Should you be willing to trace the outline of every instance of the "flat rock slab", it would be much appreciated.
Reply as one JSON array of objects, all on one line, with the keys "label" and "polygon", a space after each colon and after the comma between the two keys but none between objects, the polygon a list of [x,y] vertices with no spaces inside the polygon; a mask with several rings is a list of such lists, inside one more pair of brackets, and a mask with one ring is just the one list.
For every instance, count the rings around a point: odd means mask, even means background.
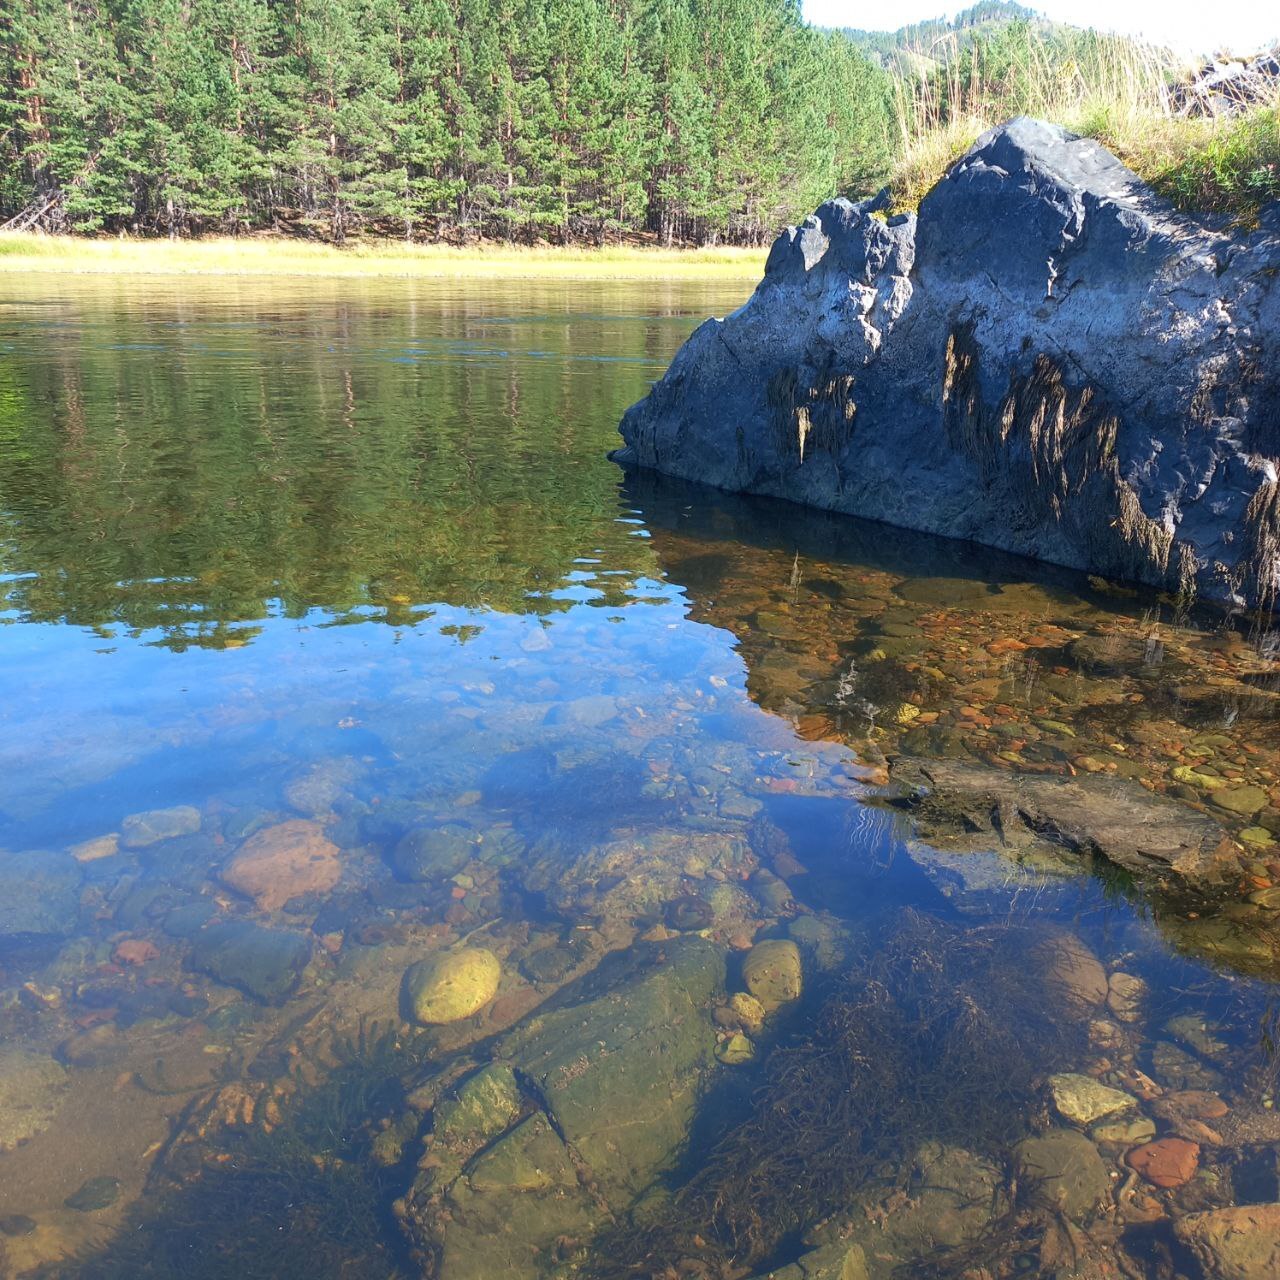
[{"label": "flat rock slab", "polygon": [[1213,881],[1236,866],[1235,847],[1225,831],[1212,819],[1177,802],[1152,794],[1130,779],[1086,777],[1064,779],[1019,775],[974,765],[942,761],[907,760],[893,767],[894,778],[919,790],[923,838],[966,847],[1021,848],[1039,839],[1082,853],[1096,854],[1131,872],[1198,884]]},{"label": "flat rock slab", "polygon": [[626,981],[610,980],[609,989],[594,998],[540,1015],[502,1044],[502,1055],[535,1083],[561,1134],[590,1169],[607,1197],[625,1200],[645,1190],[673,1158],[686,1137],[704,1074],[713,1064],[715,1037],[708,1007],[712,994],[724,986],[725,960],[721,949],[698,937],[688,937],[651,954]]}]

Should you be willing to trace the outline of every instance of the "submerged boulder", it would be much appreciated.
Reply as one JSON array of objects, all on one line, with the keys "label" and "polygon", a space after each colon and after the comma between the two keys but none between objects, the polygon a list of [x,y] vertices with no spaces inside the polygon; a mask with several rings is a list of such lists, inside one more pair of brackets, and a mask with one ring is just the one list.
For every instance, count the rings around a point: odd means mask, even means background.
[{"label": "submerged boulder", "polygon": [[1280,582],[1280,228],[1226,235],[1175,212],[1097,142],[1021,117],[983,135],[924,199],[917,215],[883,217],[884,197],[858,204],[834,199],[774,243],[762,282],[749,302],[726,319],[706,321],[678,353],[666,375],[622,420],[618,461],[734,490],[762,493],[1023,553],[1053,563],[1213,598],[1270,604]]},{"label": "submerged boulder", "polygon": [[403,977],[402,994],[405,1017],[421,1025],[447,1024],[471,1017],[491,1001],[497,992],[502,972],[498,958],[486,948],[468,947],[454,951],[437,953],[410,966]]}]

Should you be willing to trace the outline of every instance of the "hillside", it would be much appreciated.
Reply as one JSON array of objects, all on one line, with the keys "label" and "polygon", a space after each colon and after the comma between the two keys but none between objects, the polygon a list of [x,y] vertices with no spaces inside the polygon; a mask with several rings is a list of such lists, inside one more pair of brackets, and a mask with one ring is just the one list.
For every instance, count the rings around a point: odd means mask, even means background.
[{"label": "hillside", "polygon": [[885,68],[899,68],[923,56],[945,61],[957,47],[964,47],[975,38],[990,34],[1000,27],[1014,21],[1022,21],[1048,27],[1053,26],[1034,10],[1013,0],[981,0],[950,19],[943,17],[903,26],[893,31],[876,31],[853,28],[843,28],[843,33],[870,54]]}]

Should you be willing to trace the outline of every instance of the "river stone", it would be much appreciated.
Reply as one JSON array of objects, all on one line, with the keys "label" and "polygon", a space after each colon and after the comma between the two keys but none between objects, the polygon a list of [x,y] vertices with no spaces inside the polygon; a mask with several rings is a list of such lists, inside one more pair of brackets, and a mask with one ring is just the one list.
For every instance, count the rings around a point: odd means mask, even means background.
[{"label": "river stone", "polygon": [[9,943],[64,937],[73,931],[78,920],[80,892],[84,874],[79,864],[67,854],[28,851],[20,853],[0,852],[0,951]]},{"label": "river stone", "polygon": [[176,806],[168,808],[148,811],[126,817],[122,822],[121,845],[128,849],[141,849],[163,841],[194,834],[201,829],[201,816],[199,810],[191,806]]},{"label": "river stone", "polygon": [[456,1087],[452,1095],[438,1103],[433,1112],[433,1144],[443,1144],[456,1148],[474,1149],[501,1133],[519,1116],[522,1106],[522,1096],[511,1067],[503,1063],[491,1063],[473,1074]]},{"label": "river stone", "polygon": [[1095,1142],[1103,1142],[1121,1145],[1127,1145],[1147,1142],[1155,1137],[1156,1127],[1153,1121],[1143,1116],[1133,1118],[1104,1119],[1090,1126],[1089,1135]]},{"label": "river stone", "polygon": [[501,977],[501,963],[491,951],[477,947],[467,947],[459,950],[438,953],[412,965],[405,971],[402,988],[405,1017],[422,1025],[448,1024],[470,1017],[490,1002],[496,994]]},{"label": "river stone", "polygon": [[1203,1269],[1207,1280],[1273,1280],[1280,1275],[1280,1203],[1231,1207],[1190,1214],[1173,1220],[1174,1234],[1193,1254]]},{"label": "river stone", "polygon": [[1074,1130],[1052,1129],[1044,1134],[1023,1140],[1014,1149],[1015,1166],[1023,1178],[1039,1183],[1044,1193],[1067,1217],[1077,1220],[1083,1219],[1105,1204],[1110,1195],[1111,1181],[1107,1167],[1094,1145],[1082,1134]]},{"label": "river stone", "polygon": [[65,1069],[50,1057],[18,1048],[0,1049],[0,1152],[8,1151],[34,1137],[50,1124],[66,1091],[68,1079]]},{"label": "river stone", "polygon": [[1248,818],[1256,814],[1269,803],[1269,796],[1262,788],[1250,785],[1227,787],[1213,790],[1209,797],[1210,803],[1229,812]]},{"label": "river stone", "polygon": [[726,490],[755,492],[1012,551],[1110,578],[1192,591],[1222,601],[1270,605],[1280,584],[1280,561],[1270,550],[1280,528],[1273,459],[1280,457],[1280,233],[1216,228],[1179,213],[1097,142],[1022,116],[984,133],[927,194],[917,213],[885,217],[889,192],[857,204],[837,198],[777,238],[753,298],[727,317],[700,325],[647,396],[624,415],[616,460]]},{"label": "river stone", "polygon": [[1135,976],[1119,971],[1111,973],[1108,984],[1107,1007],[1120,1022],[1133,1023],[1140,1020],[1142,1003],[1147,993],[1147,987],[1143,980]]},{"label": "river stone", "polygon": [[836,1242],[805,1253],[794,1263],[756,1276],[751,1280],[870,1280],[865,1252],[860,1245],[850,1242]]},{"label": "river stone", "polygon": [[755,1056],[755,1046],[749,1038],[740,1032],[736,1032],[724,1040],[717,1043],[715,1053],[717,1060],[726,1065],[742,1065],[753,1060]]},{"label": "river stone", "polygon": [[338,885],[340,872],[337,846],[326,838],[320,823],[305,819],[294,819],[262,829],[247,840],[222,872],[221,878],[230,888],[253,900],[260,911],[276,911],[297,897],[327,892]]},{"label": "river stone", "polygon": [[861,1247],[863,1257],[854,1259],[855,1268],[860,1261],[867,1270],[854,1269],[854,1275],[867,1274],[871,1280],[892,1280],[899,1276],[916,1274],[915,1266],[941,1250],[958,1248],[979,1239],[994,1217],[1005,1207],[1002,1171],[990,1161],[961,1148],[931,1142],[922,1145],[911,1159],[911,1197],[904,1197],[898,1184],[874,1185],[855,1199],[851,1224],[838,1230]]},{"label": "river stone", "polygon": [[[597,970],[558,992],[555,1008],[536,1013],[497,1046],[499,1060],[460,1085],[456,1112],[441,1104],[447,1139],[442,1163],[422,1171],[406,1203],[406,1226],[439,1261],[440,1280],[542,1280],[557,1270],[557,1244],[591,1238],[610,1214],[618,1218],[674,1164],[685,1144],[703,1084],[713,1066],[714,1037],[708,1013],[711,1000],[723,987],[725,965],[720,948],[695,935],[686,935],[657,948],[642,947],[610,957]],[[475,1119],[474,1131],[463,1137],[463,1110]],[[535,1095],[545,1109],[520,1117]],[[459,1167],[455,1157],[474,1150],[478,1153]],[[528,1087],[513,1093],[516,1077]],[[502,1124],[492,1137],[478,1136]]]},{"label": "river stone", "polygon": [[1166,1088],[1174,1090],[1199,1090],[1212,1091],[1220,1085],[1222,1077],[1218,1071],[1204,1063],[1200,1059],[1171,1042],[1162,1040],[1155,1043],[1151,1050],[1151,1074]]},{"label": "river stone", "polygon": [[1088,1076],[1076,1073],[1061,1073],[1049,1077],[1048,1084],[1054,1107],[1066,1120],[1082,1125],[1089,1125],[1102,1118],[1135,1106],[1137,1101],[1131,1095],[1107,1086]]},{"label": "river stone", "polygon": [[1157,1140],[1131,1150],[1126,1154],[1125,1163],[1152,1185],[1162,1188],[1175,1188],[1183,1185],[1195,1175],[1199,1163],[1200,1146],[1195,1142],[1175,1136]]},{"label": "river stone", "polygon": [[461,871],[478,853],[477,835],[472,829],[453,824],[441,826],[422,828],[411,831],[398,842],[389,858],[392,868],[402,879],[418,882],[447,878]]},{"label": "river stone", "polygon": [[798,946],[790,939],[769,939],[753,946],[742,962],[742,976],[749,993],[757,999],[768,1015],[784,1004],[799,997],[802,987],[802,959]]},{"label": "river stone", "polygon": [[211,925],[194,936],[189,961],[190,966],[222,983],[239,988],[260,1001],[277,1004],[294,991],[311,956],[311,944],[306,935],[268,928],[246,921],[238,920]]},{"label": "river stone", "polygon": [[768,1013],[760,1000],[747,992],[737,992],[730,997],[728,1008],[747,1032],[758,1035],[763,1028]]}]

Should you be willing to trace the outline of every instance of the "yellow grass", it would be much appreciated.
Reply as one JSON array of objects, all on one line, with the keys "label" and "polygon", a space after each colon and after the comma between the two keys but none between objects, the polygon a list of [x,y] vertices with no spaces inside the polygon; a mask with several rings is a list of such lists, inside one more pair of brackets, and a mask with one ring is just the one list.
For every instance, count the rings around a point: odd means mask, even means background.
[{"label": "yellow grass", "polygon": [[1185,210],[1228,214],[1248,226],[1267,202],[1280,196],[1280,103],[1218,118],[1185,118],[1175,110],[1169,87],[1193,74],[1165,51],[1119,37],[1084,32],[1052,39],[1031,28],[1011,26],[999,37],[965,55],[957,36],[913,57],[896,80],[895,107],[900,140],[891,183],[897,208],[914,208],[955,159],[987,129],[1017,114],[1034,114],[1101,141],[1140,176]]},{"label": "yellow grass", "polygon": [[685,250],[622,246],[596,248],[524,247],[508,245],[488,245],[460,248],[443,245],[414,245],[391,240],[363,242],[340,248],[322,244],[267,237],[168,241],[132,239],[86,239],[23,233],[0,235],[0,272],[69,274],[354,277],[629,279],[758,279],[763,270],[765,249],[724,248]]}]

